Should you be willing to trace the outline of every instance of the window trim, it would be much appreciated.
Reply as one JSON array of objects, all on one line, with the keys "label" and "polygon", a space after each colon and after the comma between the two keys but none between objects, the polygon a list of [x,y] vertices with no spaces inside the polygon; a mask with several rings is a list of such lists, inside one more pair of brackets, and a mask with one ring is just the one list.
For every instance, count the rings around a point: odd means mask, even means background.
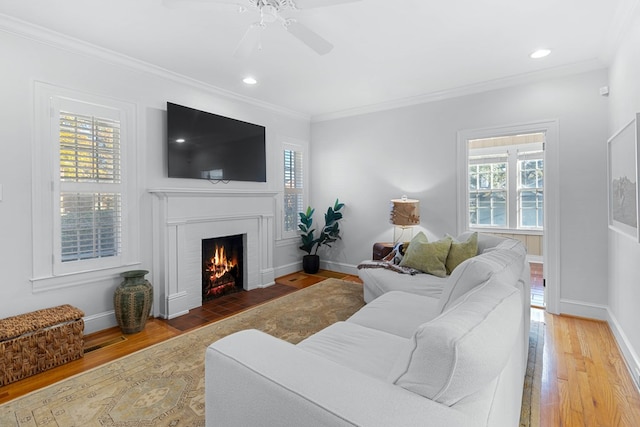
[{"label": "window trim", "polygon": [[465,214],[464,205],[467,199],[465,188],[469,180],[465,171],[468,154],[468,140],[473,139],[486,138],[498,135],[545,132],[545,196],[543,254],[545,268],[547,311],[554,314],[559,313],[560,301],[560,260],[561,245],[559,228],[560,220],[560,192],[559,149],[559,119],[549,119],[499,126],[459,130],[457,136],[457,230],[458,234],[468,230],[468,219]]},{"label": "window trim", "polygon": [[303,197],[303,206],[308,206],[309,202],[309,166],[308,143],[305,141],[286,137],[281,139],[281,143],[279,153],[279,170],[280,192],[279,202],[280,206],[280,217],[278,223],[278,229],[279,239],[292,241],[299,238],[299,234],[297,229],[293,231],[286,232],[284,222],[285,218],[284,201],[285,190],[284,187],[284,150],[298,151],[302,153],[303,181],[302,195]]},{"label": "window trim", "polygon": [[[34,91],[34,133],[32,139],[32,241],[33,267],[31,280],[34,292],[38,292],[93,283],[118,274],[140,263],[139,236],[139,204],[137,194],[138,184],[136,130],[136,106],[131,103],[72,90],[41,82],[35,82]],[[56,173],[59,169],[59,151],[56,142],[59,137],[56,110],[61,105],[69,102],[81,104],[88,109],[109,109],[118,112],[122,127],[121,140],[122,218],[122,228],[123,238],[121,255],[112,259],[88,260],[61,264],[57,245],[55,212],[59,202],[54,199],[60,190],[60,180]]]}]

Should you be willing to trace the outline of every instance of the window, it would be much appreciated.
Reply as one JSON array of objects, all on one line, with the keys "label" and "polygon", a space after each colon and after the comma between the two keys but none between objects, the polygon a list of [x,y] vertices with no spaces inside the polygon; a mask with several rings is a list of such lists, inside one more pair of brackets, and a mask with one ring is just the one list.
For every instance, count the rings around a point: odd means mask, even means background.
[{"label": "window", "polygon": [[537,152],[525,153],[518,156],[518,173],[519,177],[518,190],[518,224],[519,228],[543,228],[543,206],[544,196],[543,192],[544,170],[544,163],[542,150]]},{"label": "window", "polygon": [[305,165],[306,159],[304,145],[300,144],[285,143],[283,146],[283,207],[282,238],[289,238],[298,237],[299,212],[303,212],[306,208],[307,202],[306,169]]},{"label": "window", "polygon": [[120,121],[106,118],[82,115],[69,111],[59,111],[59,130],[60,214],[56,218],[56,232],[60,232],[60,262],[66,262],[116,256],[121,254],[121,201],[122,197],[120,155]]},{"label": "window", "polygon": [[470,157],[469,168],[469,214],[471,226],[489,226],[506,227],[507,223],[507,165],[506,158],[500,158],[488,159],[480,157]]},{"label": "window", "polygon": [[543,151],[544,133],[531,134],[488,138],[469,140],[468,159],[468,226],[475,228],[523,229],[543,230],[544,168]]},{"label": "window", "polygon": [[[39,290],[96,280],[98,274],[115,274],[138,262],[138,231],[137,208],[136,148],[134,142],[134,105],[37,83],[36,88],[36,122],[37,134],[34,140],[34,161],[36,166],[33,173],[34,228],[34,289]],[[76,282],[69,280],[68,275],[79,275]],[[103,271],[116,268],[112,273]]]}]

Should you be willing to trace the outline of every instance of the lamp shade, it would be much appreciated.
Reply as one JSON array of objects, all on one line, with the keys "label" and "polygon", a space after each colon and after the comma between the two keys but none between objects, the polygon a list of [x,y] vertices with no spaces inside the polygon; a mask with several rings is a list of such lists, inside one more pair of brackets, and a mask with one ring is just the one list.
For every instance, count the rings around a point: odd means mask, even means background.
[{"label": "lamp shade", "polygon": [[419,200],[409,199],[405,196],[400,199],[392,199],[390,206],[390,223],[391,223],[397,226],[411,226],[420,224]]}]

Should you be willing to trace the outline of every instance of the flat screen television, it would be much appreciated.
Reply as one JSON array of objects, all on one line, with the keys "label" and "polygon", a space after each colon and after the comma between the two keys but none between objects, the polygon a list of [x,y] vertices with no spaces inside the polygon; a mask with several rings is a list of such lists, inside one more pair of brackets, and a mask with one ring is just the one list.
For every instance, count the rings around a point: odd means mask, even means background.
[{"label": "flat screen television", "polygon": [[222,181],[241,181],[266,182],[265,127],[167,102],[167,135],[168,157],[168,176],[175,178],[189,178]]}]

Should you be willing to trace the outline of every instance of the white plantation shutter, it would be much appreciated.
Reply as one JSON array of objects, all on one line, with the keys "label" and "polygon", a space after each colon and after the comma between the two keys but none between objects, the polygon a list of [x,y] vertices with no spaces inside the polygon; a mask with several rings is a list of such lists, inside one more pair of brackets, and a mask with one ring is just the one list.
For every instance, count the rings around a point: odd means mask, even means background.
[{"label": "white plantation shutter", "polygon": [[60,194],[61,214],[61,261],[63,262],[112,256],[119,254],[121,247],[121,216],[120,193],[72,193],[64,192]]},{"label": "white plantation shutter", "polygon": [[301,151],[297,151],[286,149],[284,151],[284,232],[295,232],[298,228],[298,213],[304,211],[304,180],[303,155]]},{"label": "white plantation shutter", "polygon": [[282,213],[278,232],[281,239],[290,239],[299,238],[299,213],[305,211],[308,203],[308,187],[309,183],[308,174],[308,143],[302,140],[287,138],[281,144],[282,165],[281,163],[283,189],[282,194]]},{"label": "white plantation shutter", "polygon": [[59,111],[60,225],[61,262],[74,261],[115,256],[120,254],[121,250],[122,217],[121,212],[121,190],[120,122],[112,119],[89,116],[67,111]]}]

